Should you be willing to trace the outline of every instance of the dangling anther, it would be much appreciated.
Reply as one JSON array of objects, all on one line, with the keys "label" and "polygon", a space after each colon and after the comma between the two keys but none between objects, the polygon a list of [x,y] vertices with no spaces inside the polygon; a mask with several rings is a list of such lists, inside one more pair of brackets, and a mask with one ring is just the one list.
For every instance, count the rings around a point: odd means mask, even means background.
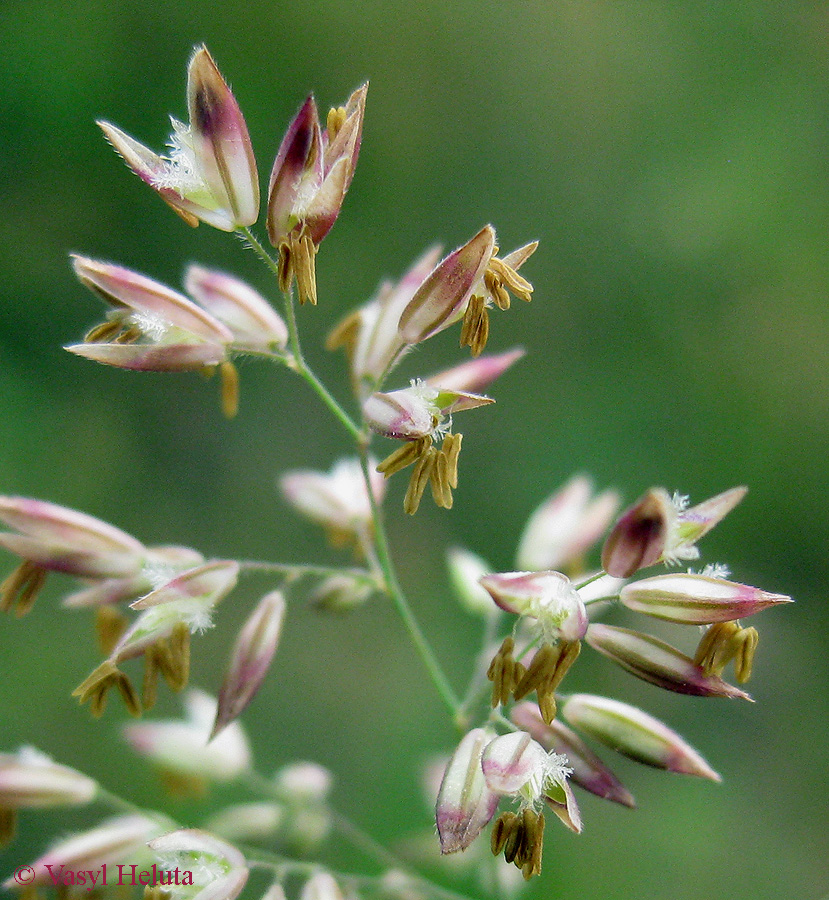
[{"label": "dangling anther", "polygon": [[748,681],[751,675],[754,657],[759,640],[759,634],[755,627],[750,627],[741,630],[739,637],[740,645],[737,651],[735,662],[735,672],[737,681],[742,684]]},{"label": "dangling anther", "polygon": [[418,460],[431,446],[431,442],[428,436],[407,442],[402,446],[398,448],[376,466],[376,471],[382,474],[387,478]]},{"label": "dangling anther", "polygon": [[327,350],[332,351],[344,346],[350,361],[353,355],[362,322],[362,314],[359,309],[350,313],[333,328],[326,338],[325,346]]},{"label": "dangling anther", "polygon": [[493,658],[485,676],[493,683],[491,702],[492,708],[507,703],[516,685],[525,675],[526,671],[523,665],[513,657],[514,647],[514,639],[507,635],[498,651]]},{"label": "dangling anther", "polygon": [[491,852],[496,856],[502,852],[506,861],[514,863],[521,871],[526,880],[540,873],[541,867],[544,827],[544,816],[526,807],[517,815],[512,812],[505,812],[495,822],[491,836]]},{"label": "dangling anther", "polygon": [[16,825],[17,821],[16,810],[0,807],[0,848],[7,846],[13,840],[16,833]]},{"label": "dangling anther", "polygon": [[190,632],[188,627],[184,622],[179,622],[173,628],[170,638],[170,654],[171,664],[168,670],[161,669],[170,689],[176,692],[182,691],[189,681],[190,661]]},{"label": "dangling anther", "polygon": [[492,829],[491,836],[491,853],[496,856],[502,852],[506,841],[512,832],[514,825],[518,818],[514,812],[506,812],[501,814],[495,822]]},{"label": "dangling anther", "polygon": [[534,821],[532,834],[529,837],[528,843],[529,847],[522,866],[522,874],[525,880],[528,880],[535,875],[540,874],[541,870],[544,831],[545,823],[543,814],[539,813],[536,817]]},{"label": "dangling anther", "polygon": [[489,329],[489,320],[484,297],[474,294],[469,300],[464,314],[460,339],[460,347],[469,346],[474,357],[478,357],[485,347],[488,339]]},{"label": "dangling anther", "polygon": [[128,626],[128,619],[117,609],[109,605],[103,605],[96,608],[95,619],[95,627],[98,645],[102,654],[108,656],[113,650]]},{"label": "dangling anther", "polygon": [[544,643],[535,653],[524,675],[515,687],[514,694],[516,700],[520,700],[547,680],[554,671],[560,654],[559,647]]},{"label": "dangling anther", "polygon": [[123,698],[128,711],[132,716],[139,716],[141,712],[139,700],[128,678],[117,667],[111,660],[105,660],[72,692],[72,696],[77,697],[80,704],[90,701],[90,711],[94,717],[99,718],[104,712],[108,693],[113,687],[117,687]]},{"label": "dangling anther", "polygon": [[701,667],[706,675],[720,676],[729,662],[734,658],[736,678],[740,683],[744,683],[750,678],[753,660],[759,640],[759,634],[754,627],[744,628],[734,621],[711,624],[702,637],[693,661]]},{"label": "dangling anther", "polygon": [[[532,298],[533,287],[531,283],[518,274],[513,268],[497,257],[494,257],[490,260],[486,274],[492,274],[499,285],[503,285],[518,297],[526,302],[530,302]],[[506,307],[500,307],[503,309],[508,308],[508,302]],[[499,300],[496,294],[496,303]]]},{"label": "dangling anther", "polygon": [[430,475],[430,483],[435,504],[439,507],[451,510],[453,503],[452,491],[449,481],[449,464],[446,452],[442,449],[435,454],[435,462]]},{"label": "dangling anther", "polygon": [[445,435],[441,450],[446,454],[447,462],[447,478],[449,486],[454,489],[457,489],[458,483],[458,458],[460,453],[463,435],[459,433]]},{"label": "dangling anther", "polygon": [[298,242],[298,258],[295,264],[295,273],[299,300],[301,305],[309,301],[313,306],[317,306],[317,294],[315,268],[316,247],[309,234],[304,234]]},{"label": "dangling anther", "polygon": [[290,244],[286,241],[282,241],[279,246],[278,251],[278,281],[280,290],[283,294],[287,294],[291,287],[294,275],[293,268],[293,262]]},{"label": "dangling anther", "polygon": [[238,412],[239,402],[239,376],[238,371],[232,362],[228,361],[223,361],[220,366],[221,380],[221,404],[222,412],[225,418],[230,419],[234,418]]},{"label": "dangling anther", "polygon": [[434,447],[430,447],[427,451],[420,456],[413,470],[404,500],[404,511],[410,515],[414,515],[419,507],[420,501],[428,483],[434,466],[437,452]]},{"label": "dangling anther", "polygon": [[13,609],[16,617],[20,618],[29,612],[45,582],[47,574],[46,570],[25,559],[0,585],[0,611],[9,612]]}]

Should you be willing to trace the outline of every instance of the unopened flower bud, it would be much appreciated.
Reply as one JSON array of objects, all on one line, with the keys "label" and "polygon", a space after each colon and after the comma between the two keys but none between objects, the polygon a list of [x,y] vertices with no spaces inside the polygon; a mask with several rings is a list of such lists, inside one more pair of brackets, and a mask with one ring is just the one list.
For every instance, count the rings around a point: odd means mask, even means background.
[{"label": "unopened flower bud", "polygon": [[146,721],[129,725],[124,730],[125,737],[136,752],[150,759],[166,772],[196,779],[220,782],[233,781],[250,767],[251,755],[246,737],[240,723],[232,722],[216,738],[209,739],[216,714],[217,702],[203,691],[191,689],[185,695],[186,718],[182,720],[168,720]]},{"label": "unopened flower bud", "polygon": [[242,842],[272,838],[283,821],[284,809],[276,803],[252,802],[225,807],[205,823],[205,830],[226,840]]},{"label": "unopened flower bud", "polygon": [[94,517],[48,502],[22,497],[0,497],[0,520],[19,534],[0,532],[0,545],[40,568],[93,579],[133,575],[139,571],[146,552],[144,546],[132,536]]},{"label": "unopened flower bud", "polygon": [[483,750],[493,737],[491,732],[479,728],[468,732],[459,744],[446,767],[439,791],[436,806],[436,821],[442,854],[447,854],[467,849],[493,817],[500,797],[488,787],[481,765]]},{"label": "unopened flower bud", "polygon": [[0,754],[0,809],[36,808],[69,805],[82,805],[92,800],[97,790],[97,783],[92,779],[71,768],[54,763],[49,757],[30,747],[23,747],[15,754]]},{"label": "unopened flower bud", "polygon": [[[279,485],[286,500],[301,514],[325,528],[332,543],[337,546],[365,535],[373,523],[372,506],[361,467],[357,459],[340,459],[328,473],[312,470],[294,470],[284,473],[279,480]],[[376,471],[372,460],[369,464],[371,486],[376,502],[381,504],[385,489],[385,480]]]},{"label": "unopened flower bud", "polygon": [[344,900],[342,892],[333,876],[326,872],[318,872],[307,880],[300,895],[300,900]]},{"label": "unopened flower bud", "polygon": [[[30,868],[34,869],[35,875],[32,881],[27,882],[28,888],[54,884],[49,868],[58,869],[62,867],[72,871],[95,869],[104,864],[120,863],[126,860],[137,863],[150,858],[146,845],[149,840],[158,835],[162,828],[156,822],[139,815],[130,815],[110,819],[93,829],[75,834],[52,845],[46,853],[31,864]],[[13,889],[19,887],[14,878],[8,878],[1,886],[7,889]]]},{"label": "unopened flower bud", "polygon": [[527,732],[547,751],[554,751],[565,756],[572,771],[570,779],[585,789],[598,796],[632,808],[636,806],[633,797],[614,774],[584,742],[569,728],[557,719],[546,724],[535,704],[526,702],[517,705],[510,711],[510,718],[518,727]]},{"label": "unopened flower bud", "polygon": [[606,540],[602,553],[602,566],[608,574],[626,579],[640,569],[654,564],[662,557],[667,537],[675,517],[676,511],[667,492],[660,488],[653,488],[623,513]]},{"label": "unopened flower bud", "polygon": [[712,675],[706,675],[702,668],[689,657],[657,638],[628,629],[594,623],[587,629],[586,640],[589,645],[634,675],[665,690],[696,696],[713,696],[751,700],[750,695]]},{"label": "unopened flower bud", "polygon": [[[180,829],[153,839],[147,843],[162,867],[170,870],[178,868],[192,873],[192,883],[181,888],[177,886],[173,888],[174,896],[183,900],[195,900],[198,896],[205,900],[233,900],[241,891],[246,883],[249,872],[245,858],[238,849],[213,835],[197,829]],[[165,884],[168,889],[173,886]]]},{"label": "unopened flower bud", "polygon": [[606,491],[592,498],[592,481],[582,475],[573,478],[543,503],[533,514],[528,521],[519,544],[516,561],[519,568],[534,571],[555,569],[570,571],[570,567],[580,565],[582,557],[604,532],[618,509],[619,497],[616,491]]},{"label": "unopened flower bud", "polygon": [[705,575],[688,573],[676,573],[656,576],[625,585],[620,592],[620,600],[628,608],[654,617],[685,624],[708,624],[734,620],[751,615],[774,605],[792,602],[790,597],[766,592],[757,588]]},{"label": "unopened flower bud", "polygon": [[493,604],[491,596],[480,584],[480,580],[493,570],[481,557],[460,547],[453,547],[448,550],[447,557],[450,579],[456,595],[465,609],[472,614],[488,617],[498,614],[498,608]]},{"label": "unopened flower bud", "polygon": [[185,276],[185,289],[201,306],[223,323],[233,332],[235,343],[251,349],[271,349],[284,350],[288,341],[288,329],[283,320],[260,294],[243,281],[225,273],[193,264],[188,267]]},{"label": "unopened flower bud", "polygon": [[598,696],[585,694],[573,694],[563,704],[562,713],[569,723],[614,750],[639,762],[669,771],[694,775],[720,782],[720,777],[697,752],[678,735],[661,722],[638,708],[621,702]]},{"label": "unopened flower bud", "polygon": [[265,678],[278,645],[284,619],[286,605],[282,591],[272,591],[263,597],[240,631],[231,653],[229,665],[219,693],[216,718],[211,734],[212,740],[231,722],[239,716],[252,700]]},{"label": "unopened flower bud", "polygon": [[293,804],[297,804],[313,802],[324,802],[328,796],[333,786],[333,777],[330,771],[317,763],[309,762],[296,762],[283,767],[274,775],[274,785],[279,794],[287,801]]},{"label": "unopened flower bud", "polygon": [[365,604],[377,590],[377,584],[373,578],[366,576],[358,576],[344,572],[332,575],[322,580],[311,592],[308,596],[308,603],[315,608],[325,612],[338,613],[345,613]]}]

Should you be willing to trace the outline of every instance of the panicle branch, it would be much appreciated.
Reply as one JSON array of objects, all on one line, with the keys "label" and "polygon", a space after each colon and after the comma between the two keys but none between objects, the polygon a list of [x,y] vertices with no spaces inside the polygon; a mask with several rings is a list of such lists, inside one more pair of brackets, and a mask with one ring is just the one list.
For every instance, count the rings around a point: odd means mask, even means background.
[{"label": "panicle branch", "polygon": [[[245,619],[234,640],[217,699],[194,688],[184,693],[185,718],[133,723],[123,730],[128,745],[157,769],[170,792],[198,794],[221,782],[255,791],[258,801],[231,803],[200,828],[182,828],[161,816],[136,809],[83,775],[28,749],[0,756],[0,842],[12,839],[18,809],[103,800],[124,814],[57,843],[33,864],[34,885],[47,885],[51,866],[94,867],[134,855],[162,873],[145,894],[147,900],[236,900],[254,867],[265,867],[275,876],[266,900],[284,900],[287,879],[302,878],[301,900],[342,900],[367,886],[385,896],[466,899],[424,878],[330,807],[331,772],[309,761],[285,765],[269,779],[257,773],[240,719],[271,672],[290,606],[304,600],[322,612],[344,614],[371,601],[392,603],[429,678],[463,737],[430,783],[441,855],[462,852],[499,892],[541,873],[546,811],[578,834],[583,821],[572,785],[632,809],[634,798],[589,742],[652,767],[719,781],[717,771],[676,732],[644,711],[614,698],[561,691],[565,678],[594,651],[625,673],[679,695],[751,699],[722,677],[730,664],[740,684],[751,676],[760,635],[740,620],[791,601],[789,597],[726,579],[724,567],[638,574],[700,558],[698,542],[744,499],[746,488],[737,486],[692,507],[684,497],[653,486],[617,517],[621,498],[613,488],[596,494],[588,476],[579,473],[535,510],[521,534],[514,571],[500,572],[462,547],[450,551],[451,584],[466,612],[482,620],[482,644],[462,702],[398,580],[382,507],[391,477],[411,467],[402,508],[415,515],[428,488],[437,508],[454,506],[463,438],[454,417],[496,402],[484,392],[525,355],[522,348],[482,356],[491,335],[490,310],[508,311],[513,296],[529,303],[535,292],[522,270],[537,248],[536,240],[500,257],[495,230],[489,223],[447,256],[434,244],[397,280],[383,280],[373,298],[347,314],[331,332],[326,347],[346,350],[353,413],[320,378],[302,354],[297,305],[318,306],[317,260],[356,173],[366,109],[367,83],[322,118],[311,94],[286,129],[271,170],[264,220],[273,256],[252,230],[260,215],[258,169],[242,111],[208,51],[197,46],[187,70],[188,124],[173,119],[168,154],[156,154],[107,121],[98,124],[127,165],[190,226],[203,222],[239,236],[264,264],[280,297],[281,315],[261,290],[227,272],[192,263],[184,270],[184,294],[119,264],[73,255],[76,278],[106,304],[106,314],[69,352],[107,365],[139,371],[220,373],[222,411],[229,419],[239,410],[239,357],[268,360],[302,379],[348,436],[348,454],[324,471],[301,467],[281,474],[278,485],[289,507],[322,528],[331,546],[354,554],[350,566],[208,558],[188,546],[152,546],[92,516],[42,500],[0,496],[0,546],[20,560],[0,586],[0,611],[28,614],[51,572],[76,578],[80,587],[63,599],[66,608],[93,610],[102,661],[72,694],[99,717],[114,689],[134,717],[155,705],[160,678],[176,693],[188,686],[193,638],[212,626],[218,606],[235,591],[240,576],[254,574],[273,582]],[[414,347],[455,325],[472,358],[441,371],[386,385]],[[336,872],[313,860],[334,833],[349,841],[385,869],[379,877]],[[681,642],[691,625],[697,646],[691,655],[643,629],[595,621],[604,612],[672,623]],[[317,414],[301,406],[292,424],[314,435]],[[280,852],[241,850],[234,843],[266,840]],[[140,691],[127,670],[139,658],[145,662]],[[394,442],[379,463],[371,450],[377,439]],[[478,838],[491,823],[490,858]]]}]

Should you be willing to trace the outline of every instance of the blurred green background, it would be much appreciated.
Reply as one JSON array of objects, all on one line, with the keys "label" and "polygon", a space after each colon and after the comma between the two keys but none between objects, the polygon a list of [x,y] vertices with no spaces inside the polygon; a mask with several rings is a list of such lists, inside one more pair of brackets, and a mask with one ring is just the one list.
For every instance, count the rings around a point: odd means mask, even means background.
[{"label": "blurred green background", "polygon": [[[748,499],[703,544],[705,558],[730,563],[735,578],[796,597],[796,606],[763,614],[752,705],[665,695],[596,659],[580,666],[572,686],[639,703],[680,730],[725,777],[719,786],[622,764],[617,768],[640,802],[635,813],[584,797],[585,832],[579,838],[548,824],[544,872],[527,897],[693,900],[706,896],[819,900],[829,891],[826,788],[827,656],[827,363],[829,352],[829,11],[825,3],[535,2],[319,2],[133,3],[114,0],[5,0],[0,8],[0,291],[0,491],[46,498],[110,520],[146,542],[188,543],[210,555],[349,563],[286,507],[274,489],[276,473],[297,466],[326,468],[344,452],[340,431],[299,381],[254,361],[243,366],[241,414],[228,424],[217,410],[217,385],[194,376],[137,375],[97,366],[61,351],[101,317],[100,303],[73,280],[68,252],[115,260],[176,286],[190,260],[224,267],[270,292],[268,275],[235,239],[205,227],[190,230],[119,162],[92,122],[104,116],[159,150],[168,136],[168,112],[184,118],[185,66],[194,43],[206,42],[245,112],[264,181],[287,121],[312,89],[324,110],[367,78],[371,83],[360,164],[343,212],[318,256],[319,308],[299,311],[307,354],[345,401],[344,361],[321,348],[328,329],[435,240],[454,248],[491,220],[505,251],[536,237],[542,245],[525,270],[536,289],[533,302],[494,316],[490,350],[524,344],[530,355],[492,389],[497,406],[465,415],[460,488],[451,514],[426,503],[411,521],[400,511],[404,477],[391,486],[390,527],[403,582],[459,689],[478,644],[477,624],[456,607],[447,588],[443,555],[446,545],[463,544],[508,570],[523,523],[542,498],[577,470],[591,472],[600,487],[618,486],[630,501],[654,483],[701,499],[738,483],[750,485]],[[432,828],[417,776],[423,758],[450,749],[457,739],[393,612],[378,601],[345,618],[330,619],[293,607],[274,671],[246,718],[259,768],[266,773],[295,757],[316,759],[336,770],[336,805],[379,839],[395,847]],[[147,805],[162,802],[155,778],[139,766],[119,736],[121,704],[93,723],[68,695],[97,662],[87,617],[57,608],[62,586],[55,578],[29,618],[0,622],[0,735],[4,749],[30,742]],[[218,627],[195,645],[194,683],[216,691],[234,627],[268,582],[249,580],[220,611]],[[41,850],[48,836],[95,817],[24,814],[21,840],[3,854],[2,876]],[[399,382],[460,360],[454,331],[431,341],[407,361]],[[199,822],[196,804],[170,805],[186,824]],[[476,879],[445,876],[445,883],[473,893]],[[179,704],[166,695],[158,710],[173,715]],[[348,851],[335,845],[331,858],[347,866]]]}]

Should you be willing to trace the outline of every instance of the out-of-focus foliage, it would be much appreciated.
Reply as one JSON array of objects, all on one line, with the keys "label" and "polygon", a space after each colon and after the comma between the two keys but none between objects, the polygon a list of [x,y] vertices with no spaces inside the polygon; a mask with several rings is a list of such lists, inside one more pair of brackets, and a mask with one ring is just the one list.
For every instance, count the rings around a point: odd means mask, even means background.
[{"label": "out-of-focus foliage", "polygon": [[[392,532],[403,577],[450,670],[462,677],[478,639],[472,623],[450,600],[442,554],[446,543],[466,544],[501,569],[509,568],[523,523],[538,501],[578,469],[634,498],[653,483],[703,498],[740,482],[752,489],[746,501],[706,542],[708,555],[732,564],[734,578],[796,597],[797,606],[765,614],[751,706],[711,700],[685,704],[632,681],[622,699],[640,703],[681,730],[725,777],[720,787],[622,767],[641,807],[635,813],[584,800],[585,834],[548,839],[544,875],[528,896],[593,898],[822,897],[829,888],[824,804],[829,683],[826,644],[829,303],[829,16],[821,4],[670,2],[352,2],[145,3],[122,0],[5,0],[0,9],[0,292],[0,489],[81,508],[152,542],[187,543],[207,553],[252,558],[338,560],[277,496],[276,473],[303,465],[326,469],[342,451],[341,434],[300,382],[254,362],[243,366],[241,415],[229,424],[219,415],[216,384],[191,376],[136,375],[92,365],[60,350],[99,318],[100,306],[71,276],[68,251],[114,260],[175,285],[191,260],[226,268],[271,293],[267,274],[233,237],[185,225],[122,165],[92,124],[101,115],[158,149],[168,134],[167,112],[184,117],[185,65],[193,44],[206,42],[245,112],[264,179],[286,124],[311,89],[324,110],[366,79],[371,80],[361,158],[344,210],[317,258],[320,306],[299,311],[308,355],[346,399],[345,367],[322,349],[325,332],[436,239],[455,247],[491,220],[506,250],[536,237],[542,244],[525,272],[536,287],[533,303],[493,317],[492,351],[523,343],[530,354],[491,390],[498,401],[466,428],[462,481],[452,513],[426,506],[413,521],[398,517],[400,483],[391,489]],[[295,757],[313,758],[336,769],[338,804],[384,842],[431,828],[416,776],[421,754],[451,748],[454,735],[393,613],[374,602],[342,621],[291,608],[278,664],[246,717],[260,766],[266,772]],[[118,736],[121,710],[92,723],[68,695],[97,662],[88,619],[57,609],[57,580],[26,620],[0,622],[0,734],[5,749],[28,741],[115,788],[132,783],[138,802],[156,803],[159,790]],[[268,584],[251,582],[220,612],[217,630],[196,642],[195,682],[216,691],[234,625]],[[4,855],[2,875],[44,845],[38,833],[76,820],[26,816],[21,842]],[[458,334],[448,331],[408,359],[404,377],[431,372],[450,363]],[[589,690],[611,689],[611,670],[599,658]]]}]

